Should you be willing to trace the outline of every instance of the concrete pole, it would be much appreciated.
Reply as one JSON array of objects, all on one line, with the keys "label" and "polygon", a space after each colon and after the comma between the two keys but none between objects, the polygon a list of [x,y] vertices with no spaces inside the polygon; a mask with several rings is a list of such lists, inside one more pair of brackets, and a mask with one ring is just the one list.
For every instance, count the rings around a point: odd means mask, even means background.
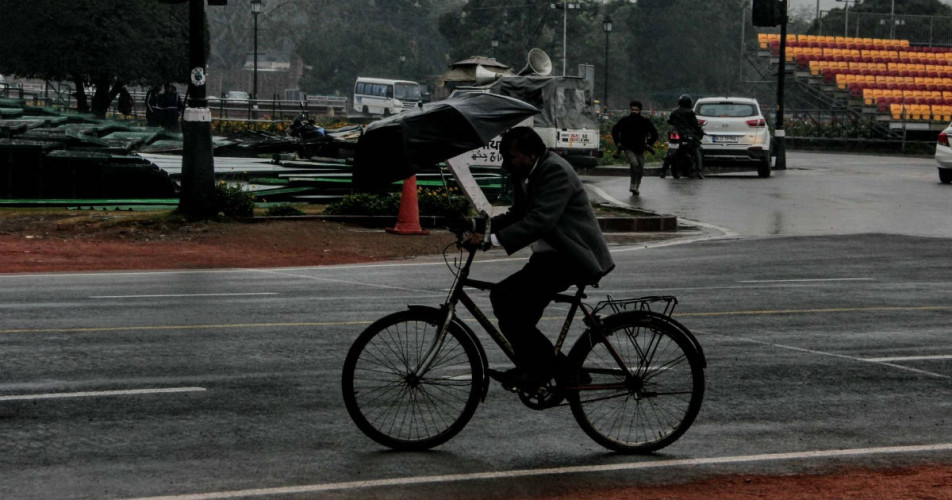
[{"label": "concrete pole", "polygon": [[217,205],[215,199],[215,178],[212,149],[211,128],[211,114],[206,101],[205,35],[204,0],[189,0],[189,58],[190,68],[188,94],[189,98],[184,112],[182,129],[183,135],[182,175],[179,211],[188,216],[202,218],[217,215]]},{"label": "concrete pole", "polygon": [[775,143],[776,159],[774,168],[778,170],[786,170],[785,151],[784,108],[785,53],[786,49],[787,21],[787,0],[780,0],[781,17],[781,35],[779,55],[778,80],[777,93],[777,108],[775,128]]}]

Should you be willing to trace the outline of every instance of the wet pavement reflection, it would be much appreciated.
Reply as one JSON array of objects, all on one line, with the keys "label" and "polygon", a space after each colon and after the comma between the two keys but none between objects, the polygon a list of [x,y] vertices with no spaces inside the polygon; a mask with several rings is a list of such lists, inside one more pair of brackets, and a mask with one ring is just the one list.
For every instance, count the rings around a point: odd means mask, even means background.
[{"label": "wet pavement reflection", "polygon": [[629,197],[627,178],[591,176],[586,179],[618,203],[658,213],[674,214],[685,222],[696,221],[715,226],[729,234],[757,236],[880,233],[952,237],[952,186],[940,184],[934,160],[930,157],[909,157],[833,154],[791,151],[787,155],[787,170],[774,170],[770,178],[760,179],[755,172],[720,174],[713,170],[704,180],[648,177],[643,180],[640,197]]}]

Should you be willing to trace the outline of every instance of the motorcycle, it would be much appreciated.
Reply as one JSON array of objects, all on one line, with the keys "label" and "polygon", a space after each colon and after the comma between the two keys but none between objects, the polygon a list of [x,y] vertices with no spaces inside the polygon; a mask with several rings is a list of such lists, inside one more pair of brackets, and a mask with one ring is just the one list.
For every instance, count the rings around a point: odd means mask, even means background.
[{"label": "motorcycle", "polygon": [[699,159],[701,139],[693,134],[682,134],[671,128],[668,132],[668,151],[663,161],[661,173],[662,179],[670,169],[673,178],[677,179],[682,176],[689,177],[703,178]]}]

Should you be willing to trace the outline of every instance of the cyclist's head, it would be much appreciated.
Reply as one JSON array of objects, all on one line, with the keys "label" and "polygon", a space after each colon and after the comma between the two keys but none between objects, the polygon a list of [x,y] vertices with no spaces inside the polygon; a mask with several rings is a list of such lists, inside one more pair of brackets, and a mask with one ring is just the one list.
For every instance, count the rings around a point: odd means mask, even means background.
[{"label": "cyclist's head", "polygon": [[632,100],[630,103],[630,109],[631,113],[636,114],[640,113],[640,112],[642,108],[642,104],[640,101],[636,100]]},{"label": "cyclist's head", "polygon": [[537,160],[547,149],[540,136],[530,127],[515,127],[504,134],[500,143],[500,152],[504,158],[503,166],[514,175],[525,176]]},{"label": "cyclist's head", "polygon": [[693,103],[692,98],[686,94],[682,94],[678,99],[678,103],[679,107],[687,108],[691,108]]}]

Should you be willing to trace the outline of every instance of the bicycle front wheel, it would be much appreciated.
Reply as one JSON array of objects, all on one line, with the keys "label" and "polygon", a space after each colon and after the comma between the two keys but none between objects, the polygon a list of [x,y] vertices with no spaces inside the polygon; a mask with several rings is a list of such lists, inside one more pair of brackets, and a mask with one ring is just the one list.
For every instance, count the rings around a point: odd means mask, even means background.
[{"label": "bicycle front wheel", "polygon": [[669,445],[681,436],[691,425],[699,412],[704,392],[703,360],[691,341],[681,332],[667,324],[644,313],[633,312],[613,315],[605,319],[600,330],[589,330],[579,339],[570,352],[570,363],[577,368],[578,385],[569,391],[568,398],[574,416],[581,428],[594,440],[607,448],[624,453],[648,453]]},{"label": "bicycle front wheel", "polygon": [[[343,397],[348,412],[360,430],[379,443],[392,448],[404,450],[428,449],[443,443],[462,430],[474,413],[480,398],[483,376],[482,360],[473,339],[456,325],[451,325],[441,346],[433,347],[439,328],[439,314],[410,310],[389,315],[377,321],[360,334],[348,352],[342,374]],[[435,348],[431,363],[421,369],[426,357]]]}]

